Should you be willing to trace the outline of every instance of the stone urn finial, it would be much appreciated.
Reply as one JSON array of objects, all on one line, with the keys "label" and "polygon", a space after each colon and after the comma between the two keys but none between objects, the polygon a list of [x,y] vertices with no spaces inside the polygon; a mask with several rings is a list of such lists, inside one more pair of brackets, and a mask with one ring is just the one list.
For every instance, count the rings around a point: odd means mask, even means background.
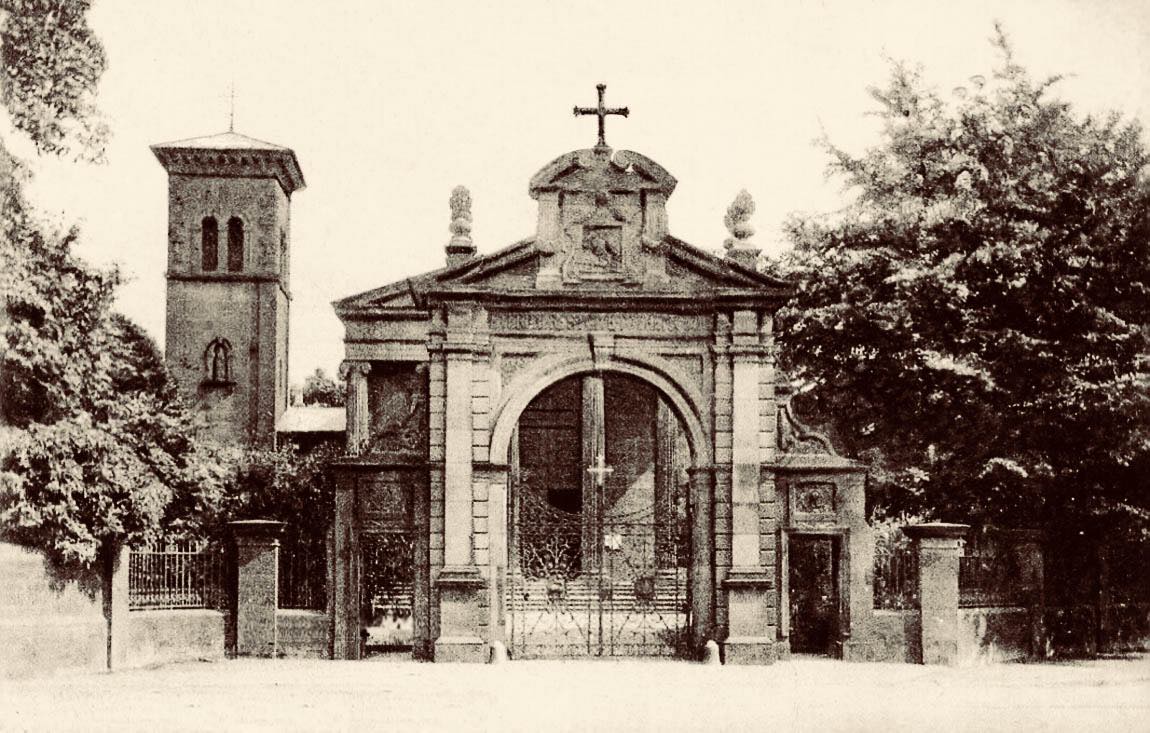
[{"label": "stone urn finial", "polygon": [[729,231],[731,236],[725,240],[724,245],[728,250],[738,246],[746,247],[750,245],[750,239],[756,232],[749,222],[751,216],[755,210],[755,204],[750,194],[744,189],[739,192],[729,207],[724,218],[724,223]]},{"label": "stone urn finial", "polygon": [[447,263],[449,267],[463,263],[475,256],[476,249],[471,237],[472,218],[471,211],[471,196],[469,190],[461,185],[455,187],[451,194],[449,202],[451,213],[451,220],[449,228],[452,237],[446,248],[447,256]]},{"label": "stone urn finial", "polygon": [[727,251],[726,259],[747,268],[753,269],[760,250],[755,247],[751,239],[755,231],[749,220],[755,209],[755,204],[750,194],[745,189],[740,191],[728,208],[723,222],[731,234],[725,241],[724,246]]}]

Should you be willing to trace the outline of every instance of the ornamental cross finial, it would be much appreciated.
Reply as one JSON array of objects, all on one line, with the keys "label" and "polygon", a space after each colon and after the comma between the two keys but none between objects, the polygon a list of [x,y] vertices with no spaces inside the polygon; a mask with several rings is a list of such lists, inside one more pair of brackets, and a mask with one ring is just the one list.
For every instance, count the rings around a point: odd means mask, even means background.
[{"label": "ornamental cross finial", "polygon": [[608,148],[605,139],[605,119],[607,115],[620,115],[624,117],[630,116],[628,107],[616,108],[607,108],[604,104],[604,99],[606,84],[597,84],[598,98],[598,104],[596,108],[574,106],[574,116],[593,115],[598,116],[598,137],[597,148]]},{"label": "ornamental cross finial", "polygon": [[606,464],[605,457],[601,451],[596,459],[596,465],[588,468],[587,472],[593,475],[596,481],[596,485],[601,488],[609,475],[613,473],[614,468]]}]

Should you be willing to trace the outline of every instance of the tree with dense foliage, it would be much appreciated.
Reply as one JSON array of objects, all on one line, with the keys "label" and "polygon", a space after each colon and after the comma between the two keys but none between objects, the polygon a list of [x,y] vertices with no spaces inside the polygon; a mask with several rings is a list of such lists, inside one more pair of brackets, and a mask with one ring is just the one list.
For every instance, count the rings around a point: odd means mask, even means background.
[{"label": "tree with dense foliage", "polygon": [[897,63],[886,87],[872,90],[882,125],[880,143],[857,157],[828,143],[832,173],[844,178],[854,200],[834,215],[794,217],[787,226],[794,249],[771,265],[798,286],[798,296],[781,314],[779,333],[783,364],[800,384],[799,402],[808,414],[832,423],[843,446],[872,463],[872,495],[883,510],[1014,526],[1150,525],[1150,394],[1146,359],[1150,298],[1150,161],[1140,127],[1116,116],[1082,116],[1050,94],[1058,78],[1035,81],[1016,61],[1000,28],[994,42],[1002,57],[997,70],[946,97],[926,86],[917,71]]},{"label": "tree with dense foliage", "polygon": [[[213,450],[196,447],[191,419],[172,389],[157,346],[139,327],[111,310],[120,275],[116,269],[93,268],[74,253],[79,234],[75,228],[60,232],[45,224],[22,193],[31,170],[0,141],[0,410],[4,449],[0,458],[0,532],[5,538],[42,549],[64,575],[84,574],[104,549],[121,542],[152,540],[175,521],[178,510],[215,501],[229,473]],[[106,132],[93,105],[95,88],[106,63],[103,50],[86,23],[88,1],[1,0],[0,5],[0,98],[13,130],[26,135],[38,154],[100,159]]]},{"label": "tree with dense foliage", "polygon": [[346,392],[344,384],[328,377],[322,369],[317,368],[312,376],[307,377],[304,383],[302,399],[304,405],[311,405],[331,407],[340,407],[344,405]]}]

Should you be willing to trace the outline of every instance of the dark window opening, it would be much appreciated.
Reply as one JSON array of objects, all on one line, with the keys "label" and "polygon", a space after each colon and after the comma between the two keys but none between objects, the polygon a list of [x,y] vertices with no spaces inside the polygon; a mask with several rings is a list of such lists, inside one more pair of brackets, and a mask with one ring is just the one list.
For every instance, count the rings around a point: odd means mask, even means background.
[{"label": "dark window opening", "polygon": [[228,233],[227,266],[229,271],[234,272],[242,271],[244,263],[244,228],[242,220],[233,216],[228,223]]},{"label": "dark window opening", "polygon": [[202,259],[202,270],[207,272],[218,270],[218,241],[219,237],[217,220],[210,216],[203,219],[201,225]]}]

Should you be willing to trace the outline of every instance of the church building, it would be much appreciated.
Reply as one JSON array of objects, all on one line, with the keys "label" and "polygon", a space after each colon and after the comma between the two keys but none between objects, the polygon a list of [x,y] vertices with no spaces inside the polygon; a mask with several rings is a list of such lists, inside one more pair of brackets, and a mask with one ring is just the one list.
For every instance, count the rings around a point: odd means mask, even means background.
[{"label": "church building", "polygon": [[[672,173],[641,153],[609,148],[604,129],[607,116],[628,111],[604,107],[602,85],[597,107],[575,109],[598,118],[598,144],[560,155],[537,170],[527,188],[539,211],[534,233],[495,252],[480,254],[471,240],[471,195],[461,186],[450,195],[451,218],[444,267],[339,300],[334,307],[346,331],[347,455],[333,467],[338,486],[330,603],[334,658],[357,658],[365,653],[380,607],[410,613],[413,654],[424,659],[479,662],[505,648],[512,658],[695,655],[710,640],[720,644],[726,663],[766,663],[796,651],[852,656],[852,633],[871,613],[871,539],[864,515],[864,471],[795,419],[775,367],[775,314],[791,294],[786,284],[758,272],[745,216],[732,207],[727,254],[720,258],[671,234],[666,206],[677,185]],[[293,156],[273,146],[213,155],[211,139],[156,147],[173,178],[173,252],[169,291],[209,285],[260,314],[258,339],[247,330],[220,331],[233,361],[217,379],[215,333],[198,327],[169,359],[209,377],[200,387],[218,395],[221,420],[250,420],[257,436],[275,422],[282,365],[263,356],[262,344],[277,343],[286,306],[287,200],[303,183]],[[232,218],[238,216],[249,245],[231,261]],[[178,176],[217,171],[228,175],[219,194],[205,180]],[[219,228],[220,255],[200,250],[211,238],[211,219]],[[231,378],[250,358],[262,361],[242,384]]]}]

